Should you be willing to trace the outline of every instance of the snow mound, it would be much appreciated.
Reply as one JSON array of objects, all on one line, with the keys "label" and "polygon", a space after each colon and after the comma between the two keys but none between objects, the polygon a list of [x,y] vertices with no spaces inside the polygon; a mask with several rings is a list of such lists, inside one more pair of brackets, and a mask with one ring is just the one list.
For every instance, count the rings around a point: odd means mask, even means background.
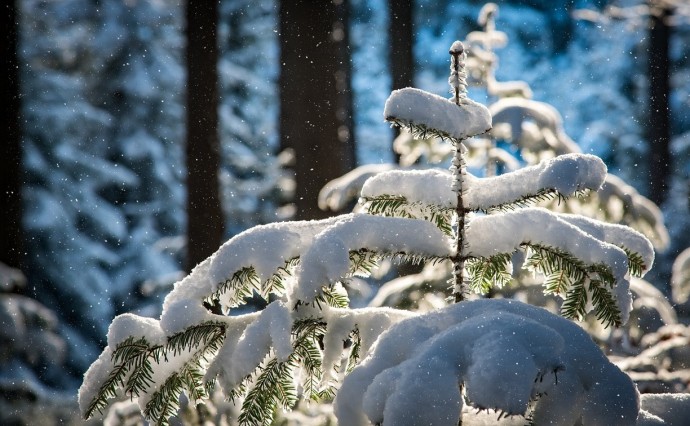
[{"label": "snow mound", "polygon": [[493,299],[464,302],[427,314],[401,321],[381,336],[366,359],[346,377],[335,401],[335,412],[340,424],[365,425],[372,423],[387,425],[403,424],[436,425],[457,424],[464,404],[460,389],[463,385],[467,400],[475,407],[497,410],[509,415],[531,415],[534,424],[568,425],[581,424],[592,425],[635,424],[639,409],[639,396],[631,379],[608,360],[587,334],[574,323],[540,308],[514,301]]}]

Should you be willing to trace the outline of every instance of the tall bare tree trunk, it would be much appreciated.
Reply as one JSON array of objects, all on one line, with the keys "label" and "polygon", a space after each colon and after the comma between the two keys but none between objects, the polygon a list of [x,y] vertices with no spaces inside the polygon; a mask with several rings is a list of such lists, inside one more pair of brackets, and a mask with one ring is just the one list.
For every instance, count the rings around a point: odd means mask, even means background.
[{"label": "tall bare tree trunk", "polygon": [[[389,35],[390,43],[389,58],[391,74],[391,89],[394,90],[412,86],[414,75],[414,58],[413,49],[414,45],[412,4],[414,0],[389,0]],[[393,127],[393,138],[397,137],[400,132],[400,127]],[[394,153],[397,161],[400,155]]]},{"label": "tall bare tree trunk", "polygon": [[3,134],[0,153],[0,160],[3,164],[0,168],[0,201],[3,213],[3,223],[0,227],[0,262],[15,268],[21,268],[23,250],[22,237],[22,202],[21,191],[22,157],[21,142],[19,64],[17,54],[18,41],[17,4],[16,0],[11,0],[2,6],[2,56],[4,75],[2,79],[2,110],[1,117]]},{"label": "tall bare tree trunk", "polygon": [[649,2],[652,11],[649,20],[648,69],[648,82],[649,114],[646,131],[646,135],[650,152],[650,163],[649,167],[650,179],[649,195],[651,200],[660,205],[666,200],[669,188],[670,156],[669,147],[671,135],[669,95],[670,91],[669,52],[670,30],[667,21],[673,12],[667,7],[661,6],[655,9],[653,0]]},{"label": "tall bare tree trunk", "polygon": [[350,57],[348,37],[348,2],[344,0],[323,1],[303,0],[285,0],[280,2],[280,59],[281,69],[279,82],[280,90],[280,128],[282,149],[292,149],[295,153],[294,171],[296,184],[295,201],[297,219],[312,219],[325,217],[327,213],[320,210],[317,204],[318,193],[325,183],[344,174],[355,166],[354,132],[352,116],[352,101],[350,83]]},{"label": "tall bare tree trunk", "polygon": [[187,228],[188,243],[187,248],[187,271],[191,269],[215,251],[222,242],[224,225],[220,197],[218,174],[220,163],[220,147],[218,131],[218,95],[217,80],[218,45],[216,31],[218,19],[218,1],[188,1],[186,10],[187,24],[187,111],[187,137],[186,154],[188,175],[187,182],[188,197],[187,202],[188,223]]}]

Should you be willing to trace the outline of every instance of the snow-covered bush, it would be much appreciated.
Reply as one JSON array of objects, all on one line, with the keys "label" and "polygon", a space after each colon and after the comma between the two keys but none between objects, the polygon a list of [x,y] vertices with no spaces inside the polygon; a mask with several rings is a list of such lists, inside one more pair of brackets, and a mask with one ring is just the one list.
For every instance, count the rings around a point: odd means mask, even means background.
[{"label": "snow-covered bush", "polygon": [[[581,318],[591,309],[606,326],[625,323],[631,306],[629,275],[641,275],[653,264],[653,248],[644,236],[624,226],[601,223],[583,217],[523,206],[535,200],[553,197],[564,198],[601,187],[607,168],[597,156],[568,154],[508,174],[478,179],[466,171],[463,140],[491,129],[489,109],[467,98],[463,44],[455,41],[451,48],[451,100],[412,87],[394,91],[385,104],[385,118],[420,135],[436,135],[453,145],[451,172],[436,169],[379,173],[363,184],[360,212],[317,221],[287,222],[258,226],[234,237],[179,282],[165,299],[159,320],[127,314],[116,317],[108,330],[108,345],[86,374],[78,396],[82,412],[87,418],[104,409],[110,399],[123,394],[136,399],[144,415],[155,423],[164,423],[177,412],[180,392],[194,402],[207,399],[217,383],[228,397],[241,401],[240,424],[270,424],[277,406],[290,410],[299,399],[332,399],[341,383],[346,391],[335,399],[341,423],[349,424],[350,419],[395,425],[401,409],[424,411],[430,402],[446,416],[420,419],[458,423],[463,392],[472,405],[526,416],[529,404],[536,406],[533,415],[572,425],[581,419],[588,424],[611,423],[611,415],[634,421],[639,408],[635,386],[607,361],[590,340],[563,319],[515,301],[465,301],[468,292],[484,293],[511,280],[513,252],[525,251],[524,267],[545,275],[545,291],[563,297],[562,313],[569,318]],[[351,276],[368,274],[379,260],[386,258],[452,264],[452,299],[461,304],[425,316],[383,307],[348,309],[348,283]],[[373,365],[412,365],[418,360],[435,373],[444,373],[450,362],[456,370],[440,379],[453,394],[426,391],[422,406],[418,387],[406,386],[417,379],[412,374],[395,378],[403,367],[372,376],[371,384],[356,380]],[[407,348],[409,353],[384,350],[398,332],[420,342]],[[261,295],[268,303],[264,309],[253,313],[241,309],[247,297]],[[376,389],[401,380],[390,405]],[[605,389],[614,389],[619,398],[599,398]],[[524,370],[506,362],[510,359],[526,363]],[[574,358],[578,352],[587,363],[586,368]],[[479,353],[492,354],[485,359],[476,359]],[[418,401],[412,408],[400,401]],[[362,393],[368,396],[360,409]],[[500,380],[510,385],[501,389]]]},{"label": "snow-covered bush", "polygon": [[343,425],[368,425],[370,420],[374,424],[456,425],[464,404],[463,394],[475,408],[499,410],[505,415],[525,414],[535,424],[575,425],[634,424],[638,411],[638,394],[629,377],[610,362],[581,327],[570,321],[553,315],[544,309],[505,299],[493,300],[485,299],[460,303],[432,313],[407,319],[393,326],[378,340],[369,357],[346,377],[335,400],[336,414]]}]

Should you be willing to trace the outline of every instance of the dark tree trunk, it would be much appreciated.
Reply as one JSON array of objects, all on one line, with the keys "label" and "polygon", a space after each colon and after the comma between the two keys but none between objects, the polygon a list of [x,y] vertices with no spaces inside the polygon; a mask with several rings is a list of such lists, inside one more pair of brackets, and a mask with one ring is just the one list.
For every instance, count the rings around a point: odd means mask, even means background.
[{"label": "dark tree trunk", "polygon": [[318,209],[317,200],[319,191],[327,182],[344,174],[355,166],[354,132],[352,114],[352,101],[350,83],[350,55],[348,37],[348,2],[344,0],[324,1],[302,0],[286,0],[280,2],[280,101],[280,120],[281,148],[294,150],[295,156],[294,172],[296,184],[295,201],[297,219],[314,219],[324,217],[328,214]]},{"label": "dark tree trunk", "polygon": [[187,84],[187,137],[186,154],[188,175],[187,182],[188,197],[187,202],[188,223],[187,228],[187,271],[191,269],[214,252],[222,242],[224,225],[220,199],[218,172],[220,164],[220,151],[218,129],[218,111],[217,66],[218,54],[217,41],[218,1],[188,1],[186,10],[187,24],[187,53],[186,57],[188,77]]},{"label": "dark tree trunk", "polygon": [[[389,56],[392,84],[392,90],[413,86],[414,70],[414,62],[413,47],[414,43],[413,30],[412,0],[389,0],[389,31],[390,45]],[[397,137],[401,131],[398,127],[393,127],[393,138]],[[395,152],[396,161],[400,158]]]},{"label": "dark tree trunk", "polygon": [[23,250],[21,225],[22,215],[21,181],[22,161],[21,139],[19,81],[19,75],[17,51],[18,42],[17,5],[16,1],[11,0],[2,6],[2,56],[4,75],[2,79],[2,111],[1,115],[3,136],[1,145],[0,158],[2,165],[0,169],[0,202],[2,203],[3,223],[0,227],[0,262],[15,268],[21,268]]},{"label": "dark tree trunk", "polygon": [[669,61],[669,51],[670,29],[666,22],[672,13],[668,8],[659,8],[657,13],[651,13],[649,20],[649,39],[648,50],[649,116],[647,124],[646,135],[650,151],[649,160],[650,185],[649,190],[650,199],[657,204],[662,204],[668,194],[669,184],[670,158],[669,147],[671,130],[670,129],[670,115],[669,96],[670,92]]}]

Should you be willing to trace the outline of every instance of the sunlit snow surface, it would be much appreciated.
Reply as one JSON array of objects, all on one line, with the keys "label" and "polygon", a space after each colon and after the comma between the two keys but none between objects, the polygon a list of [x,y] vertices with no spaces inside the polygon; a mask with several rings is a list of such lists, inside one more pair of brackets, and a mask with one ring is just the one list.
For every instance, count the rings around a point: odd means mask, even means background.
[{"label": "sunlit snow surface", "polygon": [[458,383],[463,383],[465,396],[473,406],[500,410],[510,414],[524,414],[531,399],[537,401],[531,416],[536,424],[573,425],[579,421],[588,425],[634,424],[640,407],[636,388],[628,376],[612,364],[581,328],[574,323],[540,308],[514,301],[500,299],[465,302],[400,322],[381,336],[369,355],[344,381],[335,400],[335,412],[341,424],[364,425],[381,422],[385,425],[440,425],[457,424],[459,414],[464,405]]},{"label": "sunlit snow surface", "polygon": [[468,99],[457,105],[449,100],[429,92],[414,88],[404,88],[392,92],[386,102],[384,110],[384,117],[389,121],[393,119],[405,123],[410,123],[430,129],[436,129],[442,131],[450,137],[457,139],[464,139],[487,132],[491,127],[491,116],[487,108],[483,105]]}]

